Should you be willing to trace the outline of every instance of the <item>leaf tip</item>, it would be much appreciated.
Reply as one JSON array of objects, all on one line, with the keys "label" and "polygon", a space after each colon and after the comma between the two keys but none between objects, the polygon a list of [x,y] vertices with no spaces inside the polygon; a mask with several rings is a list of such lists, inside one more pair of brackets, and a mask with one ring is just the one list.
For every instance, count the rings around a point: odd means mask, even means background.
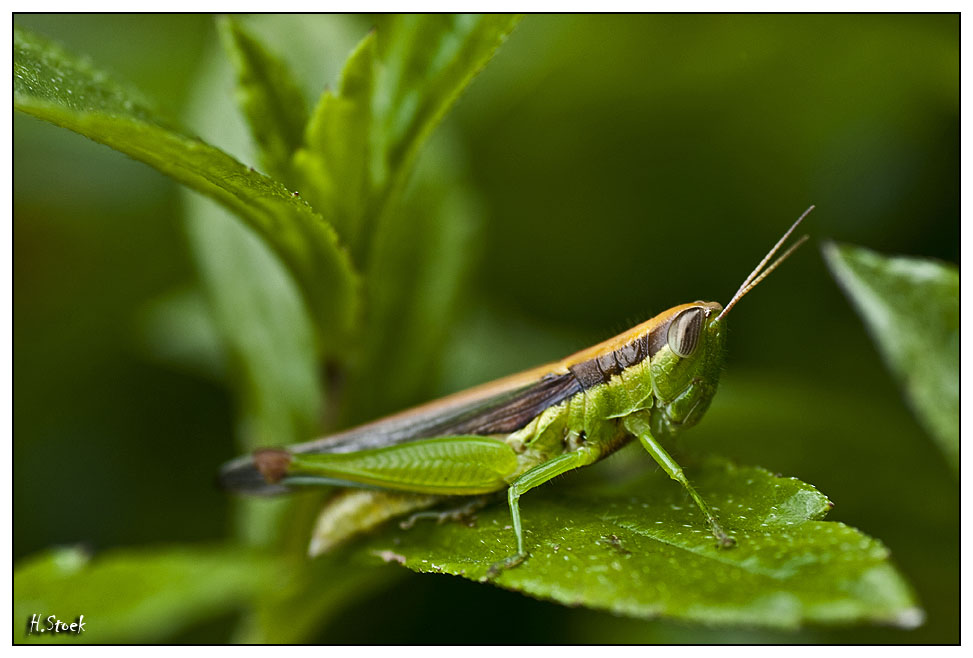
[{"label": "leaf tip", "polygon": [[395,563],[405,566],[407,560],[405,556],[390,550],[382,550],[380,551],[372,551],[371,553],[386,563]]},{"label": "leaf tip", "polygon": [[917,628],[925,622],[925,612],[921,608],[915,607],[911,607],[903,610],[896,615],[892,623],[897,627],[910,630]]},{"label": "leaf tip", "polygon": [[242,31],[240,24],[232,15],[223,14],[215,17],[215,21],[218,31],[225,37],[233,39],[237,37]]},{"label": "leaf tip", "polygon": [[833,267],[835,263],[841,256],[841,244],[831,239],[824,239],[820,241],[820,248],[822,256],[829,267]]},{"label": "leaf tip", "polygon": [[237,21],[230,15],[220,15],[215,18],[215,25],[218,37],[223,46],[225,51],[232,52],[234,48],[239,47],[240,31],[240,27]]}]

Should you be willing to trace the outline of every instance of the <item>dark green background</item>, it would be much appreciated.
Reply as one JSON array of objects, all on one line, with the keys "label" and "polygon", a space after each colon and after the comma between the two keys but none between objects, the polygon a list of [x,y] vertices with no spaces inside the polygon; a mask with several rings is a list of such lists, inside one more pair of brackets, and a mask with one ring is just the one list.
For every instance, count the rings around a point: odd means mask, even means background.
[{"label": "dark green background", "polygon": [[[446,353],[451,368],[439,386],[443,393],[554,358],[615,333],[674,304],[701,298],[725,302],[782,230],[812,202],[819,207],[805,224],[813,242],[736,309],[731,317],[730,354],[720,392],[705,420],[684,442],[812,482],[837,504],[831,516],[885,541],[928,614],[926,625],[911,632],[880,628],[812,629],[796,634],[694,628],[665,622],[634,621],[550,604],[457,579],[406,574],[376,599],[359,602],[321,628],[320,640],[332,642],[824,642],[958,642],[958,483],[909,412],[859,321],[827,273],[817,248],[824,237],[959,263],[959,18],[953,15],[651,16],[528,16],[459,103],[434,140],[466,164],[485,217],[475,273]],[[218,464],[234,455],[232,401],[224,383],[167,365],[145,341],[146,307],[159,296],[196,279],[179,220],[182,193],[177,185],[148,168],[74,134],[22,116],[14,116],[14,559],[55,544],[86,544],[91,549],[223,538],[230,530],[228,501],[213,483]],[[201,60],[221,56],[209,16],[17,16],[15,22],[53,38],[140,89],[172,115],[183,116]],[[216,641],[228,638],[234,619],[206,620],[181,639]],[[341,20],[349,45],[366,32],[372,20]],[[339,59],[316,64],[333,75]],[[207,93],[232,96],[230,85]]]}]

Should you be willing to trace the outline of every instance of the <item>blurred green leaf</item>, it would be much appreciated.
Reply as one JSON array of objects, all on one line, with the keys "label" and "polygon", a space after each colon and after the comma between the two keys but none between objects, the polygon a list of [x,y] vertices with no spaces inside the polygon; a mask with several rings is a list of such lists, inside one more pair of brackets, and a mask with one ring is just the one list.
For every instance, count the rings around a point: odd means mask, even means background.
[{"label": "blurred green leaf", "polygon": [[372,170],[375,165],[376,152],[373,146],[372,110],[376,61],[375,35],[373,31],[361,41],[345,63],[337,93],[327,89],[322,95],[306,128],[305,147],[295,153],[293,166],[302,178],[302,186],[312,204],[330,217],[339,234],[355,250],[361,238],[360,230],[371,205],[375,202]]},{"label": "blurred green leaf", "polygon": [[[232,218],[227,211],[201,196],[186,193],[183,198],[186,236],[214,322],[214,326],[228,356],[226,385],[234,392],[237,447],[242,451],[305,440],[321,431],[322,413],[329,401],[320,376],[321,360],[337,358],[334,348],[323,355],[316,349],[313,322],[294,280],[264,242]],[[193,123],[210,134],[219,135],[223,146],[235,153],[250,153],[256,144],[235,100],[225,92],[239,75],[226,53],[215,49],[199,70],[194,100],[188,113]],[[233,500],[233,525],[238,537],[246,544],[288,552],[288,537],[299,529],[298,508],[292,499],[258,500]],[[265,41],[277,52],[287,53],[308,34],[281,26],[287,40],[268,39],[248,21],[247,34],[261,34],[259,49]],[[327,59],[322,54],[304,54],[308,60]],[[238,88],[238,96],[249,92]]]},{"label": "blurred green leaf", "polygon": [[219,150],[176,130],[167,120],[154,114],[142,101],[128,93],[85,62],[72,57],[52,43],[19,29],[15,29],[14,52],[15,108],[86,136],[146,163],[215,200],[231,210],[271,246],[301,286],[325,349],[334,350],[336,345],[346,339],[355,321],[357,304],[357,278],[331,227],[305,203],[274,181],[251,170]]},{"label": "blurred green leaf", "polygon": [[[347,400],[342,410],[343,424],[368,420],[382,413],[401,409],[425,395],[431,395],[440,374],[439,367],[447,338],[453,328],[467,276],[478,254],[476,239],[481,229],[479,208],[456,171],[458,165],[436,177],[421,176],[414,196],[398,204],[396,215],[382,217],[375,236],[365,276],[370,284],[368,318],[361,335],[363,359],[347,381]],[[376,388],[376,374],[380,371],[382,386]]]},{"label": "blurred green leaf", "polygon": [[477,73],[483,68],[520,20],[520,16],[504,15],[400,15],[389,18],[389,24],[380,27],[379,55],[383,63],[381,82],[382,94],[377,100],[376,114],[382,125],[383,178],[389,181],[388,186],[394,188],[403,182],[412,160],[432,131]]},{"label": "blurred green leaf", "polygon": [[[306,99],[285,62],[270,52],[235,20],[224,16],[219,22],[225,47],[230,55],[237,73],[237,94],[241,108],[260,151],[261,159],[268,171],[282,181],[289,181],[291,177],[290,160],[303,141],[303,134],[308,117]],[[337,221],[326,213],[333,226]],[[320,212],[323,207],[316,206]]]},{"label": "blurred green leaf", "polygon": [[200,289],[188,288],[173,291],[151,302],[140,314],[138,325],[142,345],[150,357],[201,376],[216,380],[224,380],[226,373],[226,354],[210,308]]},{"label": "blurred green leaf", "polygon": [[[781,478],[759,468],[737,466],[712,457],[689,473],[701,494],[717,508],[725,528],[738,540],[735,549],[717,549],[702,517],[682,489],[657,472],[609,491],[542,492],[522,499],[525,539],[532,556],[522,566],[502,572],[495,582],[503,587],[573,606],[581,605],[642,618],[662,617],[709,624],[739,624],[793,629],[808,623],[836,624],[868,621],[912,628],[923,620],[908,586],[889,562],[889,551],[878,541],[840,523],[820,521],[830,509],[830,501],[812,487],[793,478]],[[457,524],[419,527],[408,531],[391,528],[365,543],[370,555],[401,562],[416,572],[457,574],[473,580],[483,579],[491,565],[514,552],[513,535],[507,506],[497,505],[480,514],[473,528]]]},{"label": "blurred green leaf", "polygon": [[309,561],[302,558],[291,563],[286,575],[266,589],[238,630],[234,640],[241,643],[295,643],[306,642],[320,630],[329,617],[367,597],[404,575],[400,570],[377,567],[373,564],[350,566],[342,553],[331,559]]},{"label": "blurred green leaf", "polygon": [[[458,297],[476,253],[477,209],[464,188],[462,161],[439,149],[436,158],[447,162],[436,171],[415,173],[416,185],[408,199],[401,194],[418,154],[429,134],[514,27],[518,19],[510,16],[397,16],[379,24],[358,46],[344,68],[338,95],[326,91],[308,129],[307,150],[299,152],[295,162],[316,185],[317,195],[341,222],[358,258],[366,264],[367,316],[362,338],[361,360],[350,374],[342,417],[345,424],[415,402],[419,393],[429,391],[437,373],[436,364],[456,309]],[[375,390],[375,372],[384,372],[382,390]]]},{"label": "blurred green leaf", "polygon": [[941,262],[911,257],[887,257],[864,248],[838,244],[827,244],[822,251],[832,273],[861,316],[890,369],[905,391],[907,399],[920,421],[935,440],[955,472],[959,467],[959,276],[957,268]]},{"label": "blurred green leaf", "polygon": [[298,153],[294,165],[302,171],[315,205],[328,217],[334,215],[342,237],[351,244],[357,261],[370,256],[368,245],[374,225],[388,206],[395,207],[394,198],[407,179],[422,144],[474,77],[485,65],[519,20],[516,16],[488,15],[414,15],[391,17],[361,41],[346,63],[337,94],[327,91],[323,94],[307,128],[307,149]]},{"label": "blurred green leaf", "polygon": [[[26,559],[16,566],[14,574],[14,615],[15,641],[38,642],[62,641],[67,642],[115,643],[163,641],[184,629],[219,614],[242,608],[247,601],[267,586],[275,571],[273,562],[258,554],[220,546],[202,547],[169,546],[149,549],[125,549],[112,551],[91,559],[80,549],[53,549]],[[49,632],[26,635],[29,623],[34,614],[45,621],[50,614],[70,624],[84,614],[85,631],[79,635]]]},{"label": "blurred green leaf", "polygon": [[292,280],[258,237],[243,229],[220,208],[203,198],[187,203],[187,234],[195,256],[211,311],[222,339],[229,348],[231,375],[228,383],[237,391],[241,448],[251,450],[257,447],[305,440],[316,431],[323,397],[317,371],[313,326]]},{"label": "blurred green leaf", "polygon": [[[463,159],[441,147],[435,150],[439,168],[412,173],[418,155],[430,134],[516,26],[519,16],[422,15],[397,15],[378,25],[376,35],[380,64],[376,83],[373,133],[380,153],[372,169],[378,187],[365,230],[372,230],[364,259],[368,286],[368,320],[363,338],[364,363],[350,380],[346,420],[363,420],[374,413],[399,409],[430,392],[438,374],[437,366],[459,304],[466,277],[478,255],[479,213],[474,198],[463,191],[469,187]],[[383,391],[374,391],[374,373],[380,369],[387,374]],[[409,195],[403,194],[410,176],[416,181]]]}]

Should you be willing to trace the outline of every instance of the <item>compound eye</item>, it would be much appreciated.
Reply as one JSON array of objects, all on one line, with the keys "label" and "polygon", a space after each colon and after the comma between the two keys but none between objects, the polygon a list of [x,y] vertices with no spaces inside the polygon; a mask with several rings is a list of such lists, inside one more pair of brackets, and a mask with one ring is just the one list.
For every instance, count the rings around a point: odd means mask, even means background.
[{"label": "compound eye", "polygon": [[667,341],[670,348],[676,355],[685,358],[690,356],[697,348],[705,314],[702,307],[693,307],[683,311],[671,321],[667,335]]}]

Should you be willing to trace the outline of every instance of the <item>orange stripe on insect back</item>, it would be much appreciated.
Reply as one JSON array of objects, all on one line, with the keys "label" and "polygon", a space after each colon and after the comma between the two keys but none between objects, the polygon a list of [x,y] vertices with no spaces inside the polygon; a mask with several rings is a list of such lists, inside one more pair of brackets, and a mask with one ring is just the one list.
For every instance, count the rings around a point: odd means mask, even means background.
[{"label": "orange stripe on insect back", "polygon": [[[712,302],[695,302],[675,306],[628,330],[594,346],[578,352],[562,360],[558,365],[564,370],[602,356],[623,350],[627,346],[645,336],[650,336],[656,330],[664,332],[671,319],[686,309],[696,306],[710,307],[717,311],[722,310],[722,305]],[[647,357],[652,355],[651,349]]]}]

